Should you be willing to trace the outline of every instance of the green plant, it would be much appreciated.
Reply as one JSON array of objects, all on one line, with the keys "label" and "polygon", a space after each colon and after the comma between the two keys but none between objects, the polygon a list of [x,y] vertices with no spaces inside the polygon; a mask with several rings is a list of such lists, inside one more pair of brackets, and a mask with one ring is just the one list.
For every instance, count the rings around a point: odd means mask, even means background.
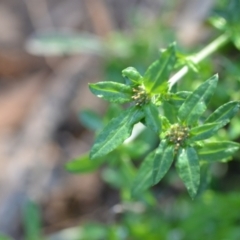
[{"label": "green plant", "polygon": [[[156,239],[161,237],[165,239],[200,239],[199,235],[195,236],[196,231],[207,239],[225,239],[227,235],[231,239],[238,239],[239,233],[233,221],[238,221],[236,216],[218,225],[216,222],[220,215],[211,210],[214,202],[218,203],[219,211],[225,211],[223,202],[227,204],[232,201],[231,196],[225,198],[214,194],[210,206],[206,199],[210,192],[202,194],[207,187],[213,174],[211,166],[222,166],[228,162],[239,148],[239,144],[230,140],[238,140],[240,135],[239,120],[233,117],[240,112],[239,93],[235,93],[239,86],[239,72],[240,66],[237,61],[232,61],[220,53],[220,48],[224,46],[239,48],[239,15],[237,9],[239,9],[239,1],[231,1],[227,11],[219,11],[210,18],[209,22],[223,33],[196,54],[188,56],[181,54],[176,48],[175,43],[169,45],[167,49],[162,50],[157,61],[150,65],[144,74],[140,74],[143,66],[139,67],[139,63],[135,65],[139,72],[134,67],[128,67],[121,72],[125,81],[107,81],[89,84],[90,91],[97,96],[111,103],[110,108],[102,119],[92,112],[86,111],[81,114],[81,122],[87,127],[97,132],[97,136],[92,148],[89,153],[68,163],[65,167],[72,172],[83,173],[93,171],[105,164],[101,172],[103,180],[119,190],[122,205],[125,210],[120,221],[116,224],[100,227],[106,232],[103,238],[110,239]],[[180,210],[185,207],[179,203],[179,198],[176,198],[176,209],[166,214],[167,217],[160,218],[156,197],[164,186],[164,181],[171,185],[171,178],[176,175],[172,168],[174,164],[192,199],[198,197],[195,201],[196,205],[189,207],[194,213],[190,214]],[[219,51],[217,55],[221,79],[225,78],[229,81],[221,80],[218,85],[218,74],[214,75],[207,80],[203,81],[213,70],[206,57]],[[134,212],[134,203],[142,203],[145,209],[143,214]],[[183,225],[176,216],[185,216]],[[208,219],[203,230],[199,230],[199,226]],[[108,236],[115,228],[116,236]],[[125,234],[117,236],[117,231]],[[188,200],[184,199],[185,204],[189,204]],[[223,73],[222,68],[229,70]],[[218,231],[219,226],[223,231]]]},{"label": "green plant", "polygon": [[[133,67],[129,67],[123,70],[122,74],[125,79],[125,83],[108,81],[89,84],[91,92],[101,98],[115,104],[125,104],[125,108],[120,110],[121,112],[114,116],[98,135],[90,152],[89,158],[86,154],[83,159],[71,162],[66,167],[71,171],[84,171],[84,166],[88,171],[98,168],[101,164],[109,159],[116,159],[116,152],[118,152],[118,160],[109,160],[110,165],[117,165],[126,176],[122,183],[115,183],[119,186],[128,186],[128,198],[135,197],[145,190],[159,182],[166,174],[174,162],[177,168],[177,172],[184,183],[192,199],[198,194],[198,189],[202,189],[201,184],[207,182],[208,176],[206,169],[209,164],[216,161],[228,161],[239,148],[239,143],[224,140],[218,141],[214,138],[219,129],[227,125],[232,117],[238,112],[240,105],[238,100],[224,103],[208,116],[205,114],[208,105],[217,87],[218,75],[213,76],[201,84],[194,91],[177,91],[177,82],[191,69],[197,71],[197,64],[231,40],[238,46],[239,36],[236,32],[238,17],[233,17],[238,15],[235,10],[239,1],[233,1],[229,8],[232,14],[227,14],[224,22],[223,17],[215,16],[210,20],[215,26],[219,26],[225,32],[195,55],[185,57],[176,51],[175,43],[170,44],[168,48],[162,51],[158,60],[151,64],[143,76]],[[149,151],[138,170],[131,164],[131,157],[124,141],[128,143],[135,124],[140,122],[152,131],[152,136],[159,138],[160,142],[158,147]],[[96,121],[96,117],[87,116],[89,123]],[[117,173],[107,174],[118,181]],[[182,68],[170,78],[173,72],[183,64]]]},{"label": "green plant", "polygon": [[91,92],[99,97],[114,103],[129,103],[129,107],[125,110],[117,117],[112,119],[106,127],[99,134],[90,152],[90,160],[98,159],[106,155],[111,152],[126,140],[131,134],[134,124],[141,122],[149,128],[160,137],[161,141],[159,146],[149,154],[143,162],[137,174],[132,187],[133,195],[159,182],[167,172],[175,159],[178,172],[188,190],[191,197],[194,198],[197,193],[200,182],[200,169],[203,162],[223,161],[229,158],[240,147],[237,143],[226,141],[219,142],[207,140],[215,134],[222,127],[226,125],[237,112],[239,108],[239,101],[231,101],[221,106],[208,117],[203,117],[203,113],[207,110],[207,105],[217,86],[218,77],[216,74],[202,84],[192,92],[180,91],[171,91],[174,81],[167,81],[173,69],[176,60],[175,45],[171,44],[168,48],[161,53],[160,58],[149,67],[143,77],[132,67],[123,70],[122,74],[126,78],[126,84],[111,82],[101,82],[89,85]]}]

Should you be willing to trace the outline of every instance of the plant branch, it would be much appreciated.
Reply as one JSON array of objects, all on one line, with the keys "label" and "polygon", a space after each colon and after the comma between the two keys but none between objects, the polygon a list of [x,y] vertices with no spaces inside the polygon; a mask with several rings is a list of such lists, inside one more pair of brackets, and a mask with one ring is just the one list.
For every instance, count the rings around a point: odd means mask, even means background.
[{"label": "plant branch", "polygon": [[[193,62],[197,64],[210,55],[216,51],[221,47],[227,43],[230,39],[230,38],[229,34],[225,33],[224,33],[209,44],[199,52],[191,57],[190,58]],[[177,83],[189,70],[189,66],[185,66],[182,68],[174,75],[169,79],[169,88],[171,89],[173,85]]]}]

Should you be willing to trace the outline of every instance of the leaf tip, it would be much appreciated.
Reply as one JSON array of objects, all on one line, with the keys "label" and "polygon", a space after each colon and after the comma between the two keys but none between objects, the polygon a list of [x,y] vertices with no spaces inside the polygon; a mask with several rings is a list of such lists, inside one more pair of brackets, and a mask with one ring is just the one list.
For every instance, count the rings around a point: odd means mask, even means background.
[{"label": "leaf tip", "polygon": [[219,74],[217,73],[213,75],[213,78],[216,82],[219,78]]},{"label": "leaf tip", "polygon": [[190,196],[192,200],[196,200],[195,199],[197,195],[198,191],[195,191],[193,192],[188,189],[189,193]]},{"label": "leaf tip", "polygon": [[95,84],[92,83],[88,83],[88,86],[91,92],[92,92],[93,85]]}]

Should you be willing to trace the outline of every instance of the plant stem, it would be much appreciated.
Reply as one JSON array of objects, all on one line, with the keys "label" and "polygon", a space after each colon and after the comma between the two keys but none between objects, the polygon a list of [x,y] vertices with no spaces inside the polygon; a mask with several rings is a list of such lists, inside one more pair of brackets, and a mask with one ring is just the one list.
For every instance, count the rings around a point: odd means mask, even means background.
[{"label": "plant stem", "polygon": [[[225,33],[224,33],[209,44],[199,52],[191,57],[190,59],[196,64],[200,62],[208,56],[215,52],[216,51],[221,47],[227,43],[230,39],[230,38],[229,34]],[[174,75],[169,79],[169,88],[171,89],[173,85],[177,83],[189,70],[189,66],[185,66],[182,68]]]}]

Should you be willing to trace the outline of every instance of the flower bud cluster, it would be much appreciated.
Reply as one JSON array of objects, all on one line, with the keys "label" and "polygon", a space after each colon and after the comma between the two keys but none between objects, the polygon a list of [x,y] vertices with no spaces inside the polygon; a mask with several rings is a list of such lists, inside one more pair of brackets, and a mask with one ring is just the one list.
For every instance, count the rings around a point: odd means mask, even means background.
[{"label": "flower bud cluster", "polygon": [[172,143],[175,144],[175,152],[177,152],[180,146],[183,146],[185,141],[189,136],[189,131],[190,131],[189,127],[185,126],[183,126],[177,123],[177,124],[172,125],[166,135],[167,139]]},{"label": "flower bud cluster", "polygon": [[150,99],[144,88],[145,87],[138,85],[140,86],[138,86],[134,88],[133,87],[133,91],[134,95],[133,93],[132,99],[134,100],[136,105],[138,106],[142,106],[150,101]]}]

